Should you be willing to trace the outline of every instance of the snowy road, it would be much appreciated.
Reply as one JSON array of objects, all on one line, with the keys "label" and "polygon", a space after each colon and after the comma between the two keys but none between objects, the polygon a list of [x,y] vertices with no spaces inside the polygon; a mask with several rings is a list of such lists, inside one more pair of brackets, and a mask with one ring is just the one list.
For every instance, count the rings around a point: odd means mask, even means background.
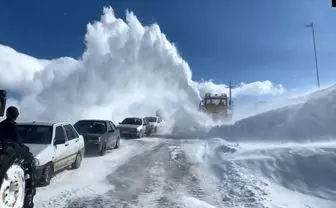
[{"label": "snowy road", "polygon": [[120,166],[125,163],[131,158],[145,151],[153,148],[158,142],[152,141],[147,142],[139,140],[137,141],[122,141],[121,146],[119,149],[108,151],[106,155],[101,157],[97,156],[91,156],[85,157],[79,169],[75,170],[65,170],[55,176],[52,180],[50,186],[38,188],[35,200],[35,207],[40,208],[53,207],[57,208],[66,207],[70,199],[84,197],[98,196],[110,190],[111,188],[105,177],[115,171]]},{"label": "snowy road", "polygon": [[[124,140],[120,149],[114,150],[102,157],[87,157],[78,171],[68,170],[57,175],[50,186],[43,188],[39,188],[35,202],[37,208],[53,207],[58,208],[84,208],[88,207],[99,208],[121,207],[125,208],[138,207],[188,207],[192,208],[225,207],[304,207],[308,204],[316,203],[321,207],[331,207],[335,205],[332,201],[318,198],[296,193],[278,185],[268,178],[275,177],[272,172],[280,172],[271,166],[272,170],[266,170],[271,174],[264,177],[260,170],[267,171],[260,166],[270,163],[269,158],[265,158],[260,150],[252,150],[247,146],[243,151],[219,139],[203,140],[179,140],[152,138],[146,138],[135,140]],[[297,200],[292,200],[289,194],[297,196]],[[274,150],[271,151],[275,159]]]}]

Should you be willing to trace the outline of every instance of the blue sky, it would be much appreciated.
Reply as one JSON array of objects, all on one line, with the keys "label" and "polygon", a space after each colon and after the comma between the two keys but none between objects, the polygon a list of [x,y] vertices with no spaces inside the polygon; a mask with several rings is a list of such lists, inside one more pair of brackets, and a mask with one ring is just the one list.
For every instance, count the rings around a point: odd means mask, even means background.
[{"label": "blue sky", "polygon": [[236,82],[252,82],[258,80],[270,80],[276,83],[284,84],[286,88],[297,88],[301,86],[316,86],[311,31],[303,25],[315,22],[319,64],[322,84],[333,82],[336,78],[335,68],[336,58],[336,9],[331,7],[331,0],[212,0],[208,1],[200,0],[94,0],[73,0],[69,1],[61,0],[28,1],[8,0],[1,0],[0,5],[0,44],[8,45],[21,52],[40,58],[55,58],[63,56],[79,57],[84,49],[84,37],[87,23],[99,19],[103,6],[112,6],[119,17],[125,17],[125,9],[133,10],[141,22],[146,25],[157,22],[169,39],[176,44],[182,56],[191,66],[193,73],[194,80],[213,79],[217,82],[227,82],[230,78]]}]

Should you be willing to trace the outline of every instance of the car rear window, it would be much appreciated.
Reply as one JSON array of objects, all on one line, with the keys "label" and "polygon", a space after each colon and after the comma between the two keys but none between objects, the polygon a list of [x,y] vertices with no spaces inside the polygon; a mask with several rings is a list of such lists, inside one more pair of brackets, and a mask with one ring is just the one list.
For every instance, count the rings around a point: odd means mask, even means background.
[{"label": "car rear window", "polygon": [[145,117],[145,119],[149,122],[157,122],[157,118],[155,117]]},{"label": "car rear window", "polygon": [[34,125],[17,125],[17,128],[19,139],[21,142],[31,144],[50,144],[52,140],[52,126]]},{"label": "car rear window", "polygon": [[75,124],[74,125],[75,129],[77,130],[79,134],[92,133],[101,134],[106,132],[107,130],[106,122],[102,121],[86,120],[83,120],[79,121]]},{"label": "car rear window", "polygon": [[138,118],[126,118],[120,123],[123,124],[138,125],[142,125],[142,119]]}]

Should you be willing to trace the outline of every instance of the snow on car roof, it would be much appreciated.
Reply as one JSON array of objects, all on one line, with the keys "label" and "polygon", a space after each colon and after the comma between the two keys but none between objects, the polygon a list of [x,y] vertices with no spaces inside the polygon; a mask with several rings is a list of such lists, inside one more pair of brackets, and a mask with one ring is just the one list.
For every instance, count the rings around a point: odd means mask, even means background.
[{"label": "snow on car roof", "polygon": [[110,120],[98,119],[81,119],[76,122],[77,123],[78,122],[89,121],[92,122],[90,121],[99,122],[110,122]]},{"label": "snow on car roof", "polygon": [[138,117],[127,117],[124,119],[138,119],[142,120],[144,118]]},{"label": "snow on car roof", "polygon": [[58,122],[42,121],[27,121],[23,122],[17,122],[17,125],[31,125],[46,126],[53,126],[55,124],[69,124],[71,123],[63,122]]}]

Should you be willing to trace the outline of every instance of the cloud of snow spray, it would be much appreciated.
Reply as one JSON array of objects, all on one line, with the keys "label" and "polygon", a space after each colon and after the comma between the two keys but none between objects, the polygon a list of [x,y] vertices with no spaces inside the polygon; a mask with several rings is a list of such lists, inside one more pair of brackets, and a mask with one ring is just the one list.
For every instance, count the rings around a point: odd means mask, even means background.
[{"label": "cloud of snow spray", "polygon": [[[104,8],[101,20],[87,25],[87,32],[85,36],[86,49],[81,58],[77,60],[67,57],[54,60],[40,60],[24,55],[14,55],[15,51],[4,47],[0,48],[0,52],[5,50],[12,58],[29,59],[30,73],[22,73],[19,79],[10,81],[10,85],[5,83],[10,79],[0,80],[5,86],[15,90],[20,89],[22,82],[27,88],[24,92],[20,91],[24,95],[20,101],[21,119],[26,120],[36,119],[41,120],[65,120],[74,122],[79,119],[86,118],[98,118],[111,119],[118,122],[127,116],[143,116],[154,115],[157,110],[161,110],[172,128],[181,125],[186,131],[206,128],[213,125],[212,121],[204,115],[197,112],[197,108],[202,94],[207,91],[219,93],[227,92],[226,85],[216,85],[211,81],[199,83],[192,80],[192,73],[188,64],[180,56],[176,48],[167,39],[157,24],[143,26],[132,12],[126,12],[126,22],[115,17],[112,7]],[[265,94],[283,92],[282,86],[273,86],[271,82],[266,81],[244,85],[236,92],[244,94],[248,91]],[[13,65],[17,60],[11,62],[11,66],[18,74],[23,71],[22,65]],[[0,62],[10,65],[7,61],[0,58]],[[26,74],[30,76],[22,76]]]},{"label": "cloud of snow spray", "polygon": [[[73,66],[74,70],[70,69],[62,69],[62,73],[68,73],[62,78],[54,76],[51,82],[44,83],[43,90],[37,95],[38,101],[47,108],[40,113],[39,117],[47,119],[59,119],[102,118],[112,118],[116,121],[120,121],[124,116],[139,116],[154,115],[156,110],[160,110],[169,118],[175,110],[181,108],[195,109],[200,99],[196,84],[191,79],[191,71],[188,65],[178,54],[176,49],[161,32],[159,26],[154,24],[148,27],[143,27],[133,13],[127,13],[126,19],[127,23],[115,17],[111,8],[105,8],[101,21],[92,24],[88,24],[85,38],[87,48],[79,62]],[[57,115],[53,115],[49,110],[56,110]],[[48,76],[46,71],[42,76]]]}]

